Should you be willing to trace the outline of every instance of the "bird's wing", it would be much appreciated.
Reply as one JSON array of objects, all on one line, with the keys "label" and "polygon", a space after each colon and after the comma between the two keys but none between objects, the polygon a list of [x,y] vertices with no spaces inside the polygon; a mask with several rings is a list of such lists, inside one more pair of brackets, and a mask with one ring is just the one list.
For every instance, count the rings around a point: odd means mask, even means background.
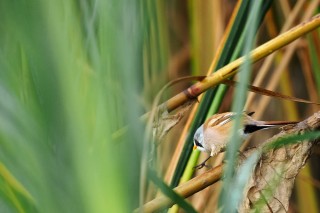
[{"label": "bird's wing", "polygon": [[212,117],[208,122],[206,126],[209,127],[223,126],[224,125],[227,123],[228,123],[235,118],[236,114],[237,113],[231,112],[226,112],[228,113],[217,114],[217,115]]}]

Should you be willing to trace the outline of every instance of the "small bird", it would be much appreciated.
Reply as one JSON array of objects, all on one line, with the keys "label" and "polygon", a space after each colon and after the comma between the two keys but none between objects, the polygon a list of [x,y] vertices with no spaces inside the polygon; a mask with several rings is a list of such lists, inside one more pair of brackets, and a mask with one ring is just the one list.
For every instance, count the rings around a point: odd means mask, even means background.
[{"label": "small bird", "polygon": [[[210,159],[209,158],[214,156],[221,152],[225,151],[226,146],[230,139],[231,131],[233,127],[234,120],[237,114],[233,112],[225,112],[227,113],[216,114],[211,117],[203,124],[198,128],[194,135],[194,145],[193,149],[197,149],[201,151],[209,153],[210,155],[205,161],[195,167],[195,168],[200,169],[205,166],[205,162]],[[260,121],[254,120],[251,116],[254,112],[247,113],[243,112],[240,116],[242,127],[239,131],[239,135],[244,139],[250,134],[256,131],[269,128],[278,127],[290,124],[295,124],[299,122],[293,121]]]}]

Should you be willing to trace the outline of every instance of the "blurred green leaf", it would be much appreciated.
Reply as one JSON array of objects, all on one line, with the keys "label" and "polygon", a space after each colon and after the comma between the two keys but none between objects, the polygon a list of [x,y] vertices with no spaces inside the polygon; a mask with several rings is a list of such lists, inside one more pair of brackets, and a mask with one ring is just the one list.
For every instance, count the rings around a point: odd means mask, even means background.
[{"label": "blurred green leaf", "polygon": [[[141,16],[142,3],[138,1],[92,1],[88,0],[74,1],[32,1],[1,1],[0,6],[1,19],[0,28],[0,94],[0,160],[11,175],[4,178],[0,184],[1,192],[1,202],[8,204],[6,208],[20,212],[128,212],[138,206],[139,174],[140,149],[144,129],[138,118],[144,112],[136,97],[141,93],[142,71],[142,52],[144,20]],[[113,133],[125,125],[130,126],[126,134],[116,140],[111,137]]]},{"label": "blurred green leaf", "polygon": [[174,191],[158,177],[155,171],[151,170],[149,170],[149,176],[152,182],[154,182],[166,196],[170,198],[173,202],[177,204],[187,212],[193,213],[197,212],[186,200]]}]

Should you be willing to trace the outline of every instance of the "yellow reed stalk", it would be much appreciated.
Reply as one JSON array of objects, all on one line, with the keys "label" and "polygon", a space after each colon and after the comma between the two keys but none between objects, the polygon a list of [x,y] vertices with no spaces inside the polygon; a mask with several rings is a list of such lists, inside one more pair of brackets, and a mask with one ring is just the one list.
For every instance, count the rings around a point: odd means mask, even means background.
[{"label": "yellow reed stalk", "polygon": [[[214,87],[222,81],[234,75],[238,72],[238,68],[243,64],[247,56],[243,56],[223,67],[211,75],[207,77],[201,81],[196,83],[183,92],[180,93],[163,103],[168,111],[172,111],[184,103],[192,98],[196,97],[210,88]],[[288,31],[280,35],[275,38],[251,51],[249,55],[249,60],[255,62],[272,53],[295,40],[320,26],[320,15],[318,14],[306,22],[302,23]]]},{"label": "yellow reed stalk", "polygon": [[[175,188],[174,191],[183,197],[188,197],[199,191],[216,182],[220,180],[222,173],[222,169],[223,169],[222,165],[220,165],[202,174],[183,184],[182,185]],[[174,202],[169,198],[164,195],[161,195],[156,198],[150,201],[143,205],[142,209],[140,209],[143,213],[154,212],[170,206],[174,204]],[[140,210],[138,209],[137,209],[133,212],[137,212]]]}]

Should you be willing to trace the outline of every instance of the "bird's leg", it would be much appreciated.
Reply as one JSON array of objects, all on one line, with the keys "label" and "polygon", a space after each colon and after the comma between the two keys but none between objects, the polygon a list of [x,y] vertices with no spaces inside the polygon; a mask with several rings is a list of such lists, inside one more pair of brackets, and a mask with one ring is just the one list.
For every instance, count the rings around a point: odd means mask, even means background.
[{"label": "bird's leg", "polygon": [[194,169],[200,169],[204,167],[209,167],[209,166],[205,164],[207,160],[208,161],[211,157],[211,155],[208,155],[210,156],[206,159],[200,164],[194,167]]}]

